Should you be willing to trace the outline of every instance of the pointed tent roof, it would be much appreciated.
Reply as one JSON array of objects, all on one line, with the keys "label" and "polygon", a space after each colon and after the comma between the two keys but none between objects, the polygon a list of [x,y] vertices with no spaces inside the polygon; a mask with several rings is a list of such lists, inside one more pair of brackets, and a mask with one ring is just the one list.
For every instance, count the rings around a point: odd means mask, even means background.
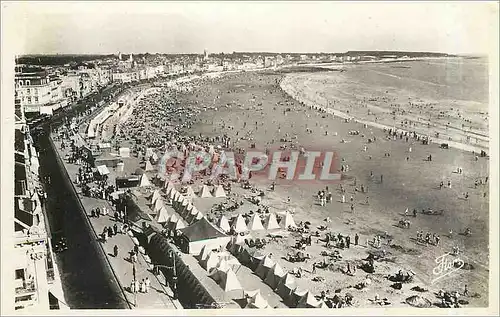
[{"label": "pointed tent roof", "polygon": [[259,215],[256,213],[254,213],[251,218],[249,222],[248,228],[253,231],[264,230],[264,228],[262,224],[262,222]]},{"label": "pointed tent roof", "polygon": [[178,220],[179,219],[175,213],[174,213],[170,216],[169,221],[171,223],[176,223]]},{"label": "pointed tent roof", "polygon": [[225,215],[222,215],[219,221],[218,226],[225,232],[229,232],[230,230],[230,228],[229,221]]},{"label": "pointed tent roof", "polygon": [[207,256],[206,259],[201,262],[201,266],[207,270],[207,272],[211,271],[214,268],[216,268],[219,261],[219,259],[216,253],[210,251]]},{"label": "pointed tent roof", "polygon": [[151,198],[151,203],[153,204],[155,203],[157,199],[161,197],[160,192],[160,190],[155,190],[153,193],[153,194]]},{"label": "pointed tent roof", "polygon": [[180,210],[181,214],[182,217],[186,219],[190,214],[192,210],[194,207],[194,205],[190,204],[189,203],[186,207]]},{"label": "pointed tent roof", "polygon": [[230,267],[228,263],[224,258],[220,258],[218,264],[217,263],[217,268],[219,271],[226,272],[230,269]]},{"label": "pointed tent roof", "polygon": [[139,187],[145,187],[152,186],[152,185],[148,178],[146,174],[143,174],[141,177],[140,183]]},{"label": "pointed tent roof", "polygon": [[154,168],[148,159],[146,162],[145,169],[145,171],[153,171],[154,169]]},{"label": "pointed tent roof", "polygon": [[165,207],[165,206],[162,199],[157,199],[155,203],[154,210],[156,212],[157,212],[161,209]]},{"label": "pointed tent roof", "polygon": [[206,218],[203,218],[191,225],[181,230],[182,234],[191,242],[219,238],[228,236],[225,234],[210,223]]},{"label": "pointed tent roof", "polygon": [[296,287],[293,291],[290,297],[291,303],[292,304],[295,306],[297,306],[302,297],[308,293],[308,290],[303,289],[299,287]]},{"label": "pointed tent roof", "polygon": [[261,261],[255,271],[256,274],[262,279],[264,279],[271,268],[275,265],[275,261],[271,259],[269,255],[266,255]]},{"label": "pointed tent roof", "polygon": [[232,227],[231,228],[237,233],[248,231],[245,221],[242,215],[240,214],[239,214],[233,223]]},{"label": "pointed tent roof", "polygon": [[265,283],[270,286],[273,290],[277,287],[279,282],[281,279],[285,274],[284,270],[281,267],[278,263],[276,263],[271,270],[269,270],[264,280]]},{"label": "pointed tent roof", "polygon": [[196,195],[192,187],[193,186],[188,185],[186,191],[186,197],[191,198],[195,197]]},{"label": "pointed tent roof", "polygon": [[265,224],[264,226],[266,230],[280,229],[280,227],[277,221],[276,216],[274,213],[270,213],[266,218]]},{"label": "pointed tent roof", "polygon": [[185,199],[185,197],[181,194],[179,193],[178,197],[177,197],[176,201],[180,203],[184,201]]},{"label": "pointed tent roof", "polygon": [[203,185],[202,189],[200,190],[199,195],[200,198],[204,198],[213,197],[207,185]]},{"label": "pointed tent roof", "polygon": [[286,211],[280,223],[281,228],[286,229],[291,226],[292,227],[297,227],[291,214],[289,211]]},{"label": "pointed tent roof", "polygon": [[174,226],[172,227],[176,230],[179,230],[185,228],[186,226],[186,225],[182,219],[178,219]]},{"label": "pointed tent roof", "polygon": [[202,212],[198,212],[195,217],[195,220],[202,220],[200,219],[204,218],[204,214]]},{"label": "pointed tent roof", "polygon": [[202,261],[206,259],[207,259],[207,258],[211,251],[207,246],[208,245],[204,245],[201,250],[200,254],[198,256],[200,261]]},{"label": "pointed tent roof", "polygon": [[172,200],[174,204],[175,203],[180,195],[181,194],[177,191],[174,192],[173,190],[171,193]]},{"label": "pointed tent roof", "polygon": [[261,294],[260,291],[253,296],[250,297],[248,301],[248,303],[246,307],[251,308],[264,309],[269,307],[269,305],[268,303]]},{"label": "pointed tent roof", "polygon": [[243,290],[243,289],[236,275],[233,270],[229,268],[229,270],[223,274],[221,274],[222,278],[219,284],[224,291],[227,292],[235,290]]},{"label": "pointed tent roof", "polygon": [[214,197],[227,197],[227,196],[222,186],[223,185],[217,185],[219,186],[215,187],[213,193],[214,191]]},{"label": "pointed tent roof", "polygon": [[296,280],[293,274],[289,273],[286,273],[280,281],[281,284],[288,285],[292,286],[296,284]]},{"label": "pointed tent roof", "polygon": [[316,308],[320,305],[320,301],[319,303],[311,292],[307,291],[299,301],[297,307],[298,308]]},{"label": "pointed tent roof", "polygon": [[166,208],[164,207],[160,209],[160,210],[155,217],[155,220],[159,223],[164,223],[168,222],[169,218],[169,216]]},{"label": "pointed tent roof", "polygon": [[278,282],[278,285],[276,291],[278,295],[284,299],[287,299],[292,293],[292,289],[293,291],[296,287],[296,281],[294,276],[290,273],[286,273],[284,277]]}]

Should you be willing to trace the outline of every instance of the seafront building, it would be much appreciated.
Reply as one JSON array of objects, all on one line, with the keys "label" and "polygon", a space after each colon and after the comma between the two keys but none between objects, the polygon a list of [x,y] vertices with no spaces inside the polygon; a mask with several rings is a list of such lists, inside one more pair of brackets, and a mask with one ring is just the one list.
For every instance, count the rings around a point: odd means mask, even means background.
[{"label": "seafront building", "polygon": [[[26,312],[38,312],[50,309],[67,308],[63,294],[59,272],[55,261],[50,238],[49,229],[43,204],[44,197],[39,178],[39,169],[38,154],[34,146],[26,120],[21,101],[20,96],[16,96],[15,103],[15,171],[14,214],[14,252],[9,255],[9,261],[15,266],[11,276],[5,278],[10,279],[14,287],[13,291],[14,295],[12,299],[14,308]],[[40,76],[34,86],[38,88],[43,87],[45,95],[50,84],[44,77]],[[29,83],[27,87],[33,87]]]}]

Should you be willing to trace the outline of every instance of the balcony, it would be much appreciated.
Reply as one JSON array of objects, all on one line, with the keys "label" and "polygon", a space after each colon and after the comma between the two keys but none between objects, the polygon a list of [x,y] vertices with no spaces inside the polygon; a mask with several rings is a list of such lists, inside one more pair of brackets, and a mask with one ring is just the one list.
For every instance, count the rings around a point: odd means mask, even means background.
[{"label": "balcony", "polygon": [[23,285],[19,287],[16,287],[15,290],[16,296],[19,295],[27,295],[36,291],[35,284],[34,280],[29,282],[24,282],[22,283]]}]

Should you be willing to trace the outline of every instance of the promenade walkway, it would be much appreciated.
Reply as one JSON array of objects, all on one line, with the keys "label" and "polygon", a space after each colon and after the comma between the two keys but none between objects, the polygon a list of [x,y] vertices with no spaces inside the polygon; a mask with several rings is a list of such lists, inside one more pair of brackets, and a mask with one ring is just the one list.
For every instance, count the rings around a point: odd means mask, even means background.
[{"label": "promenade walkway", "polygon": [[[159,277],[150,272],[149,267],[142,254],[139,254],[138,261],[135,265],[136,271],[136,278],[139,281],[148,277],[151,283],[148,293],[139,293],[135,294],[130,291],[130,285],[133,279],[133,265],[129,260],[129,251],[133,250],[134,244],[132,237],[126,234],[119,234],[108,239],[107,243],[99,242],[102,248],[112,269],[120,284],[124,289],[126,298],[132,309],[183,309],[179,301],[172,298],[173,294],[172,290],[167,286],[163,276]],[[80,189],[75,187],[78,196],[84,208],[93,230],[95,239],[99,239],[98,235],[102,233],[105,226],[109,227],[115,224],[113,216],[114,210],[108,201],[83,196]],[[61,141],[53,141],[59,156],[63,159],[64,165],[73,184],[79,166],[75,164],[70,164],[64,161],[64,157],[69,152],[68,148],[61,150]],[[98,207],[101,209],[105,207],[111,214],[99,217],[100,218],[89,217],[92,209]],[[114,245],[118,246],[118,256],[114,258],[113,251]],[[121,228],[121,223],[117,223],[118,227]]]}]

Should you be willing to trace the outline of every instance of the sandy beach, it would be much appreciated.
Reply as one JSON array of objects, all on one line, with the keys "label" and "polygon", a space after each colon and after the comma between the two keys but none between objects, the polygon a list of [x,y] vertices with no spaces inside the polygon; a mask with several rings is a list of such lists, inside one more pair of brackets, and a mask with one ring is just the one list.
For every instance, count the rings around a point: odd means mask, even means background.
[{"label": "sandy beach", "polygon": [[[488,189],[485,185],[474,188],[474,180],[488,176],[488,160],[483,158],[476,161],[473,154],[455,149],[441,149],[438,144],[423,145],[417,141],[388,140],[382,130],[351,122],[345,124],[344,119],[317,112],[301,104],[280,89],[279,83],[283,76],[276,73],[248,73],[228,76],[214,80],[209,85],[195,86],[191,93],[177,97],[185,107],[199,105],[217,108],[200,113],[200,122],[191,129],[193,135],[201,134],[209,136],[228,134],[235,139],[243,135],[250,136],[234,143],[233,147],[248,148],[253,141],[258,148],[279,148],[279,139],[286,134],[297,137],[296,142],[307,149],[315,148],[335,151],[349,164],[350,170],[342,184],[347,190],[346,197],[354,196],[356,209],[353,214],[349,209],[349,204],[340,204],[339,184],[316,183],[280,185],[280,179],[275,192],[267,194],[262,203],[282,210],[293,208],[295,221],[310,221],[313,228],[325,224],[324,219],[330,217],[333,221],[327,225],[330,231],[353,235],[358,232],[362,246],[342,251],[344,260],[356,261],[366,257],[372,249],[365,243],[376,235],[386,232],[392,237],[392,246],[384,246],[391,259],[378,265],[375,285],[367,292],[355,292],[356,306],[365,307],[375,293],[390,299],[394,305],[399,305],[411,285],[399,292],[392,289],[386,275],[410,269],[416,272],[416,284],[435,292],[440,289],[459,290],[465,285],[482,296],[471,301],[470,305],[477,306],[487,305],[488,253]],[[454,245],[463,250],[461,256],[474,266],[474,270],[462,270],[431,285],[436,257],[450,251]],[[318,270],[318,275],[325,277],[325,282],[311,282],[311,274],[299,280],[299,285],[310,288],[312,283],[317,291],[335,288],[348,288],[363,279],[366,274],[359,270],[355,278],[339,272],[346,262],[340,262],[337,270]],[[411,229],[402,229],[397,226],[406,208],[444,210],[443,215],[424,215],[419,212],[416,218],[411,218]],[[415,240],[417,230],[436,233],[442,238],[439,246],[428,246]],[[335,190],[333,202],[324,207],[318,206],[314,195],[326,185]],[[290,250],[294,240],[291,236],[288,241],[266,246],[265,252],[283,256]],[[307,250],[314,258],[303,268],[311,270],[312,262],[321,260],[321,245],[314,245]],[[355,191],[354,179],[369,189],[365,195]],[[439,189],[439,182],[451,180],[452,188]],[[466,237],[459,234],[469,227],[474,234]],[[286,268],[298,267],[283,260],[279,263]],[[367,144],[367,136],[376,138],[376,143]],[[365,137],[348,133],[358,129]],[[457,166],[464,170],[463,174],[455,173]],[[271,182],[261,181],[261,187],[267,187]],[[428,154],[432,155],[432,162],[425,161]],[[462,198],[465,192],[469,193],[468,201]],[[446,237],[450,230],[454,232],[452,238]],[[290,204],[286,204],[287,197],[292,197]],[[390,152],[391,157],[384,157],[385,152]],[[369,205],[363,204],[369,195]],[[378,180],[383,173],[383,184]],[[314,133],[305,133],[308,127]],[[370,171],[376,176],[370,179]],[[292,111],[283,112],[287,107]],[[309,76],[322,76],[317,73]],[[366,143],[367,151],[362,150]]]}]

